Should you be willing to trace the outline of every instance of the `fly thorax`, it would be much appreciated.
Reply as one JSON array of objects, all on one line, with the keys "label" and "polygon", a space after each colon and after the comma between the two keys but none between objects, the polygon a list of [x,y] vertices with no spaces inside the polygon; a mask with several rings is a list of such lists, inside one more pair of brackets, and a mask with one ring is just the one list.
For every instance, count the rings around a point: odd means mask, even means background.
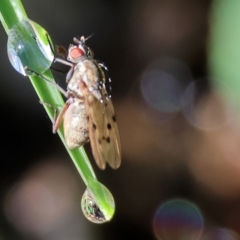
[{"label": "fly thorax", "polygon": [[100,80],[99,73],[98,69],[95,64],[92,60],[85,60],[84,63],[83,61],[79,67],[81,67],[82,75],[82,79],[84,83],[85,83],[89,90],[90,91],[92,91],[94,89],[98,89]]},{"label": "fly thorax", "polygon": [[79,74],[79,76],[84,76],[82,75],[86,74],[87,69],[84,63],[89,60],[84,60],[86,61],[79,61],[75,67],[74,69],[74,73]]},{"label": "fly thorax", "polygon": [[67,88],[68,88],[68,90],[74,97],[78,97],[78,98],[83,96],[82,91],[80,88],[79,82],[71,81],[70,81]]}]

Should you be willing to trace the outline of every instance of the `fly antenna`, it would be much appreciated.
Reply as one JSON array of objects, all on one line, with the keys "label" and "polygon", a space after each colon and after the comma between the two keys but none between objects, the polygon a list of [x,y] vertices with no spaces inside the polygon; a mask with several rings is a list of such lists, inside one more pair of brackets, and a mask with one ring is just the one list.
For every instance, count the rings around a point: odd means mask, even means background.
[{"label": "fly antenna", "polygon": [[83,36],[79,39],[84,42],[85,42],[89,39],[95,34],[93,33],[86,38]]},{"label": "fly antenna", "polygon": [[84,36],[79,37],[81,38],[79,39],[75,37],[73,39],[74,42],[78,44],[85,44],[86,41],[91,38],[94,34],[89,35],[86,39]]}]

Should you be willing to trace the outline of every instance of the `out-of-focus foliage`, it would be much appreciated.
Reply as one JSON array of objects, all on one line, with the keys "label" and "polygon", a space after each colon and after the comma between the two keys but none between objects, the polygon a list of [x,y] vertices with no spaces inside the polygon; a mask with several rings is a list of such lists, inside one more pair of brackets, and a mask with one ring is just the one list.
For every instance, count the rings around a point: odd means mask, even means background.
[{"label": "out-of-focus foliage", "polygon": [[227,98],[226,101],[231,101],[232,105],[234,102],[236,108],[240,109],[240,70],[239,66],[240,56],[240,33],[239,29],[240,23],[240,17],[239,13],[240,9],[240,2],[235,0],[223,1],[225,0],[215,0],[212,9],[212,13],[210,17],[210,32],[209,55],[209,65],[212,76],[212,79],[215,85],[214,86],[220,89],[223,95]]}]

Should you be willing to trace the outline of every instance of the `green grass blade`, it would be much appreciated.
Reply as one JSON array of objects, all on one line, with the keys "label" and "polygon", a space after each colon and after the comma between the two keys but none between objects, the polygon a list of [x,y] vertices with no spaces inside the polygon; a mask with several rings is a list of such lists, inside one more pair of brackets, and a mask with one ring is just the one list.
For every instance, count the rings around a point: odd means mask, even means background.
[{"label": "green grass blade", "polygon": [[[27,75],[25,67],[43,75],[43,76],[51,81],[55,81],[49,69],[51,65],[53,58],[47,32],[39,25],[28,19],[20,0],[0,0],[0,19],[8,35],[8,53],[10,57],[10,61],[14,68],[22,74]],[[103,185],[97,181],[96,177],[88,158],[83,148],[83,147],[71,151],[66,147],[62,128],[59,128],[58,133],[66,148],[76,167],[87,187],[91,191],[100,210],[107,215],[107,221],[110,220],[114,213],[113,197],[102,187]],[[36,75],[34,76],[29,76],[31,82],[40,100],[58,108],[59,111],[64,103],[61,95],[55,87],[48,82]],[[43,105],[52,122],[54,117],[54,112],[52,108],[45,105]]]}]

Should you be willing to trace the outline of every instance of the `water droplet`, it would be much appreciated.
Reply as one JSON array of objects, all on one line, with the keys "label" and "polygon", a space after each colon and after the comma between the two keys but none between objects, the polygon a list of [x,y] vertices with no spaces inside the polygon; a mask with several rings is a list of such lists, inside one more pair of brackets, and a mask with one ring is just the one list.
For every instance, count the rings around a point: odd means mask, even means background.
[{"label": "water droplet", "polygon": [[88,181],[87,188],[83,195],[81,202],[81,207],[84,214],[86,218],[92,222],[97,223],[104,223],[111,220],[114,214],[115,210],[115,204],[114,199],[110,191],[102,184],[96,179],[94,178],[88,178]]},{"label": "water droplet", "polygon": [[[51,65],[54,58],[54,55],[51,49],[50,44],[52,45],[51,41],[46,31],[39,25],[28,19],[24,19],[19,23],[11,28],[8,35],[7,51],[10,62],[15,69],[20,73],[24,75],[32,75],[34,71],[40,74],[44,72],[49,69]],[[32,71],[27,71],[28,68]]]},{"label": "water droplet", "polygon": [[94,223],[104,223],[107,221],[103,213],[100,209],[98,205],[96,203],[93,195],[89,189],[86,189],[84,193],[82,198],[81,203],[82,210],[86,218],[90,221]]}]

